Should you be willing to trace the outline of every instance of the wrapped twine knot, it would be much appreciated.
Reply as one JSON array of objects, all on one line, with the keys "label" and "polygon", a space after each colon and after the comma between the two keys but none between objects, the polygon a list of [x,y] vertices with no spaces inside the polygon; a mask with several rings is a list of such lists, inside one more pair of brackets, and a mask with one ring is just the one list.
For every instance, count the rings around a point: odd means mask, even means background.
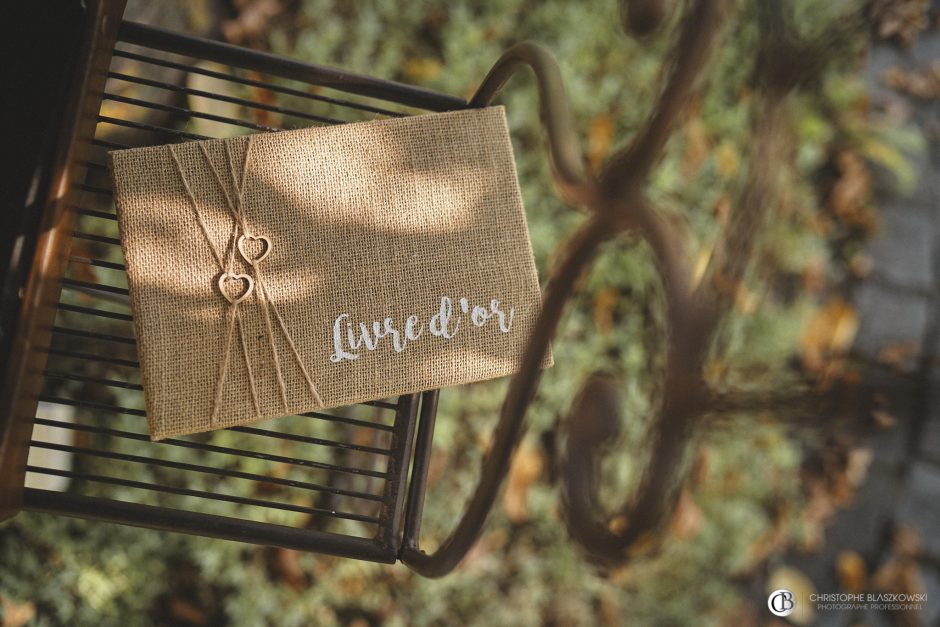
[{"label": "wrapped twine knot", "polygon": [[[224,196],[227,208],[233,220],[232,231],[227,251],[220,251],[213,239],[205,222],[196,197],[191,188],[173,145],[167,146],[204,237],[221,272],[216,283],[221,296],[228,302],[226,342],[220,365],[210,421],[215,425],[227,375],[235,333],[237,333],[248,376],[252,400],[257,416],[262,417],[255,381],[244,332],[239,321],[239,306],[255,294],[262,310],[267,332],[267,338],[285,413],[290,413],[287,397],[287,392],[275,339],[273,317],[306,381],[311,398],[322,408],[324,404],[307,370],[285,323],[265,284],[260,264],[272,251],[272,242],[268,237],[253,233],[249,227],[243,203],[246,175],[251,159],[252,137],[249,135],[240,177],[236,171],[229,141],[223,143],[235,194],[234,201],[225,185],[203,142],[197,144]],[[248,265],[253,275],[236,273],[234,267],[236,251]]]}]

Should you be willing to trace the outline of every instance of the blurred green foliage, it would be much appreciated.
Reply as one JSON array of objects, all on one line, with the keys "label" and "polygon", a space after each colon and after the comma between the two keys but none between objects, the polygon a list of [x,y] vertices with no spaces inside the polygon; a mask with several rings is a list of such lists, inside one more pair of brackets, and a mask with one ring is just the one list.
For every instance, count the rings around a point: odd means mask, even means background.
[{"label": "blurred green foliage", "polygon": [[[625,497],[641,462],[644,425],[653,403],[652,385],[659,360],[661,301],[656,275],[646,248],[625,237],[606,246],[570,307],[554,345],[556,366],[546,373],[530,416],[524,456],[541,468],[537,480],[508,495],[524,512],[497,507],[477,548],[454,574],[442,580],[421,580],[406,569],[313,555],[291,555],[308,585],[290,586],[272,565],[272,549],[33,514],[22,514],[0,534],[0,596],[37,606],[35,625],[130,625],[181,619],[172,604],[181,599],[206,621],[242,625],[473,625],[722,624],[740,613],[745,593],[740,581],[760,567],[767,555],[805,536],[799,472],[803,451],[782,425],[764,416],[747,416],[736,430],[705,430],[694,475],[675,529],[658,555],[610,572],[598,572],[579,557],[560,520],[549,452],[544,446],[586,375],[601,367],[621,375],[626,431],[619,453],[604,469],[611,506]],[[640,42],[622,35],[614,1],[430,0],[402,3],[304,0],[295,19],[276,28],[270,38],[273,52],[468,97],[502,51],[514,42],[535,38],[553,51],[561,64],[575,120],[593,165],[626,140],[644,122],[655,94],[674,24],[662,35]],[[816,295],[791,287],[817,266],[838,279],[846,266],[829,245],[841,232],[816,228],[826,210],[819,183],[838,150],[851,149],[878,158],[908,180],[903,153],[911,138],[869,122],[864,82],[857,76],[856,59],[848,55],[830,68],[818,90],[800,95],[792,104],[795,160],[779,159],[789,180],[746,285],[751,304],[740,305],[722,330],[708,375],[713,382],[751,389],[783,388],[799,378],[792,366],[804,322],[815,306]],[[751,132],[750,80],[758,39],[751,6],[741,1],[739,13],[721,36],[704,92],[668,145],[654,176],[650,196],[664,210],[687,219],[695,255],[706,256],[745,177]],[[499,381],[447,390],[442,394],[423,535],[430,548],[449,532],[476,480],[476,470],[507,386]],[[506,107],[538,266],[546,277],[556,248],[584,218],[554,195],[531,78],[518,77],[499,100]],[[281,102],[306,108],[306,100],[285,98]],[[119,496],[119,489],[104,486],[100,493]]]}]

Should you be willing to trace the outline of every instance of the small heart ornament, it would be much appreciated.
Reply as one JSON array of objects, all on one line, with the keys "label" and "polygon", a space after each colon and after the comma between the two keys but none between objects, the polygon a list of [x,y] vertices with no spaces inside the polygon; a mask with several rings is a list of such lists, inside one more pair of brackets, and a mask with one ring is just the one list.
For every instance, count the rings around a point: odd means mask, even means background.
[{"label": "small heart ornament", "polygon": [[[259,235],[243,234],[237,239],[237,247],[240,254],[247,263],[253,266],[259,263],[267,257],[271,251],[272,247],[270,240],[267,237]],[[254,244],[260,244],[260,250],[256,251],[257,246]]]},{"label": "small heart ornament", "polygon": [[[248,274],[236,274],[227,272],[220,275],[218,282],[219,289],[224,298],[231,304],[236,305],[248,298],[253,293],[254,281]],[[234,286],[236,288],[233,294],[230,288]]]}]

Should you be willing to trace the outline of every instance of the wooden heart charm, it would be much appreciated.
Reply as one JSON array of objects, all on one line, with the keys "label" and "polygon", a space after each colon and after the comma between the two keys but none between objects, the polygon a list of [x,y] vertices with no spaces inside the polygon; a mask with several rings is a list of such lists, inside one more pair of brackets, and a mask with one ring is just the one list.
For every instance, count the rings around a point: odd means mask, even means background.
[{"label": "wooden heart charm", "polygon": [[246,299],[252,294],[254,286],[254,281],[248,274],[237,274],[226,272],[221,274],[218,280],[218,286],[220,291],[224,298],[234,305],[237,305]]},{"label": "wooden heart charm", "polygon": [[270,240],[267,237],[259,235],[243,234],[237,239],[237,247],[240,254],[245,261],[251,265],[259,263],[267,257],[271,251],[272,247]]}]

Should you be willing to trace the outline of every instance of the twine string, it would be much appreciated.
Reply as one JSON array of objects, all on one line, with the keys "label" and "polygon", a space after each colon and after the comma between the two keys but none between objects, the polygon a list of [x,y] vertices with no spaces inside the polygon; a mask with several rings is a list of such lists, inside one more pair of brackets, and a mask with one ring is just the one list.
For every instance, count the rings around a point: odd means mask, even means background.
[{"label": "twine string", "polygon": [[169,153],[179,174],[184,190],[189,199],[195,215],[196,220],[213,256],[219,266],[220,270],[225,271],[226,269],[223,259],[223,253],[218,252],[217,247],[210,234],[207,226],[204,221],[195,196],[185,175],[174,146],[171,143],[168,147]]},{"label": "twine string", "polygon": [[[200,142],[198,146],[214,177],[223,195],[230,214],[235,221],[229,248],[229,268],[233,267],[238,238],[239,238],[239,226],[243,234],[247,231],[247,227],[240,213],[236,208],[226,186],[223,181],[220,173],[212,160],[204,143]],[[231,162],[228,144],[226,141],[226,158]],[[249,136],[248,149],[250,152],[251,140]]]},{"label": "twine string", "polygon": [[[249,135],[240,177],[237,172],[229,141],[224,143],[225,155],[235,193],[234,201],[223,180],[222,176],[203,143],[197,144],[223,195],[227,209],[234,221],[227,251],[218,249],[203,218],[198,201],[188,181],[175,149],[173,145],[167,146],[195,214],[198,225],[222,273],[234,276],[233,272],[235,255],[241,237],[252,238],[246,219],[243,203],[246,175],[250,161],[252,140]],[[283,375],[271,318],[272,312],[299,368],[303,375],[312,398],[322,408],[324,404],[302,359],[285,322],[269,294],[260,269],[260,259],[249,259],[245,251],[240,252],[254,272],[257,294],[265,322],[267,337],[283,407],[286,412],[290,411],[287,395],[287,388]],[[249,292],[233,300],[223,293],[224,297],[230,302],[225,347],[221,361],[211,415],[211,423],[216,425],[231,356],[234,335],[237,329],[242,355],[246,365],[252,400],[256,414],[260,418],[262,414],[254,375],[242,324],[238,315],[240,302],[250,295],[251,285]],[[266,246],[270,249],[270,241],[265,238]]]},{"label": "twine string", "polygon": [[[267,286],[264,281],[259,258],[249,263],[254,271],[259,301],[262,307],[277,378],[285,411],[289,411],[285,384],[281,371],[279,355],[276,348],[270,315],[272,311],[281,331],[304,378],[311,396],[321,409],[325,406],[284,321],[274,301],[269,295]],[[229,144],[226,144],[226,153],[236,191],[237,205],[235,209],[241,222],[244,235],[250,238],[251,234],[247,226],[247,212],[243,204],[246,175],[251,155],[251,137],[249,137],[240,180],[236,174]]]},{"label": "twine string", "polygon": [[[216,392],[212,407],[211,420],[212,424],[217,423],[217,414],[223,391],[223,383],[227,376],[228,366],[230,359],[230,348],[236,326],[238,311],[238,303],[233,303],[229,310],[228,321],[228,328],[226,346],[220,366],[218,381],[216,387]],[[237,328],[241,329],[240,324]]]},{"label": "twine string", "polygon": [[[242,352],[245,362],[249,380],[250,387],[250,391],[254,408],[255,408],[256,416],[260,418],[262,415],[251,364],[251,360],[249,356],[247,344],[245,338],[245,334],[241,332],[242,326],[239,322],[239,335]],[[219,379],[224,381],[224,378]],[[215,404],[217,408],[218,403]]]},{"label": "twine string", "polygon": [[[220,366],[211,412],[210,421],[213,426],[218,422],[218,412],[230,360],[232,336],[237,326],[242,352],[249,375],[249,382],[253,404],[257,416],[262,417],[254,378],[252,372],[242,325],[238,324],[238,302],[232,302],[228,317],[225,349]],[[226,265],[224,258],[224,251],[219,251],[200,210],[198,201],[190,185],[176,151],[175,146],[169,144],[168,149],[181,180],[185,192],[189,199],[201,232],[209,247],[212,254],[222,273],[231,274],[234,266],[234,252],[237,245],[238,231],[238,221],[233,225],[233,235],[231,239],[231,253]],[[199,144],[207,161],[212,164],[203,146]],[[224,185],[221,190],[227,195]]]},{"label": "twine string", "polygon": [[264,295],[264,300],[270,303],[272,310],[284,336],[306,381],[311,396],[319,406],[321,408],[326,407],[308,371],[300,357],[299,352],[285,323],[272,299],[267,294],[267,288],[261,277],[260,269],[256,268],[256,272],[257,282],[259,286],[259,294]]},{"label": "twine string", "polygon": [[[225,153],[236,195],[236,201],[233,205],[230,197],[226,194],[230,210],[240,225],[244,236],[248,236],[250,234],[244,214],[242,202],[245,176],[248,167],[251,150],[251,138],[249,137],[244,160],[242,166],[242,177],[237,176],[229,142],[225,144]],[[256,281],[259,285],[258,295],[264,319],[277,382],[284,411],[290,412],[286,391],[286,384],[284,380],[279,356],[274,338],[274,334],[268,309],[268,301],[261,288],[260,268],[256,267],[257,263],[248,262],[255,270]],[[213,170],[217,180],[221,186],[221,177],[213,165]],[[234,248],[232,253],[234,257]]]}]

